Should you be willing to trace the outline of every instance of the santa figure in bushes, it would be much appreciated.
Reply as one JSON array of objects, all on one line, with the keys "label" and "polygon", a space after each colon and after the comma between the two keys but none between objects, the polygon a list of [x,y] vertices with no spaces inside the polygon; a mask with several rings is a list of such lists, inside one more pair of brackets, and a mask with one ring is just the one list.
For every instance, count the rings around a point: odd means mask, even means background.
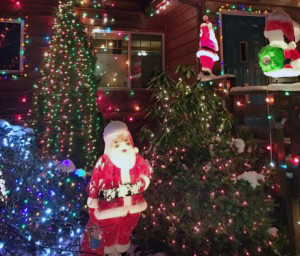
[{"label": "santa figure in bushes", "polygon": [[213,27],[211,22],[209,22],[208,17],[209,16],[205,15],[203,17],[204,22],[200,26],[200,38],[199,49],[197,52],[197,56],[200,60],[202,67],[197,79],[205,81],[206,80],[210,80],[215,78],[215,76],[212,72],[212,69],[215,62],[219,60],[219,57],[216,52],[218,51],[218,43],[216,39]]},{"label": "santa figure in bushes", "polygon": [[89,195],[87,203],[90,218],[81,246],[82,255],[91,255],[90,253],[98,255],[121,255],[127,252],[130,245],[130,236],[138,222],[141,212],[147,208],[147,204],[143,197],[142,192],[146,190],[150,182],[150,165],[138,153],[138,149],[134,147],[133,141],[130,133],[125,123],[118,121],[114,121],[105,126],[104,133],[105,149],[104,153],[99,159],[94,169],[89,188]]}]

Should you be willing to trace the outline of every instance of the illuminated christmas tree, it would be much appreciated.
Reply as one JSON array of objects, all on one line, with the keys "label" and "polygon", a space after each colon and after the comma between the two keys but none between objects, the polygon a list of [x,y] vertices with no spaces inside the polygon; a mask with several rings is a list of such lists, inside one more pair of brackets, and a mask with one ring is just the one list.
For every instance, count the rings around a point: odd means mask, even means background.
[{"label": "illuminated christmas tree", "polygon": [[274,204],[272,193],[279,187],[273,184],[273,170],[264,164],[263,156],[258,151],[254,144],[241,139],[231,137],[231,126],[233,122],[229,113],[223,109],[222,101],[216,94],[216,90],[210,83],[192,82],[196,80],[196,73],[190,68],[181,66],[178,70],[181,78],[174,80],[167,74],[162,74],[151,80],[152,86],[156,89],[153,95],[154,103],[150,109],[149,113],[158,123],[156,131],[144,128],[141,138],[147,138],[150,143],[149,153],[145,157],[152,161],[153,171],[151,185],[144,195],[148,205],[148,210],[143,214],[135,234],[138,244],[154,238],[167,244],[178,256],[223,255],[286,255],[278,249],[278,241],[286,240],[282,238],[276,239],[276,229],[268,215],[273,211]]},{"label": "illuminated christmas tree", "polygon": [[99,148],[97,137],[100,133],[99,117],[97,117],[96,92],[96,87],[93,74],[94,70],[93,59],[89,51],[89,47],[84,27],[83,27],[75,13],[73,7],[73,1],[59,1],[59,6],[54,18],[54,23],[52,27],[52,34],[49,43],[49,49],[45,52],[41,70],[41,78],[34,87],[33,108],[30,114],[34,120],[32,124],[37,131],[43,131],[42,135],[38,138],[42,146],[42,150],[45,155],[49,154],[56,155],[61,154],[68,158],[74,159],[79,166],[85,166],[89,167],[93,165],[98,155],[97,151]]}]

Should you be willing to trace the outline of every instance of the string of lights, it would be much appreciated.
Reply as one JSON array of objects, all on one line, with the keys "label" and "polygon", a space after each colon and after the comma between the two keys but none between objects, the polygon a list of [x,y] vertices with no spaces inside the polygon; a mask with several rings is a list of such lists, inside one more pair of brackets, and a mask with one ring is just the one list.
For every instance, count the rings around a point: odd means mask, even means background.
[{"label": "string of lights", "polygon": [[[0,48],[4,48],[4,42],[6,46],[15,45],[17,42],[12,41],[7,38],[9,34],[15,31],[20,34],[19,47],[19,52],[18,56],[12,56],[11,63],[5,66],[0,67],[1,72],[0,73],[0,79],[6,80],[10,79],[17,80],[20,76],[27,77],[27,74],[29,66],[25,54],[27,46],[30,44],[29,36],[27,32],[29,27],[28,23],[25,22],[28,19],[27,15],[24,19],[20,14],[18,18],[8,17],[0,17],[0,24],[4,24],[5,27],[3,31],[0,31],[0,37],[1,39],[0,44]],[[13,66],[14,70],[18,70],[21,66],[20,74],[10,74],[9,70],[10,71]],[[16,24],[21,24],[17,32]],[[25,37],[23,41],[23,36]]]},{"label": "string of lights", "polygon": [[150,210],[142,214],[142,222],[136,234],[141,241],[148,239],[153,236],[165,242],[180,255],[218,255],[225,251],[233,255],[264,255],[268,252],[273,255],[278,241],[276,237],[272,237],[268,231],[272,224],[271,220],[267,217],[274,204],[272,194],[279,190],[279,186],[273,184],[274,170],[268,167],[268,157],[260,155],[253,143],[231,138],[230,133],[232,119],[222,108],[221,101],[209,83],[202,84],[199,82],[189,83],[187,78],[192,79],[196,74],[188,68],[182,67],[178,69],[180,78],[173,80],[163,76],[153,80],[155,102],[148,112],[158,123],[156,130],[143,129],[142,138],[146,138],[150,145],[150,150],[146,150],[147,158],[151,160],[151,164],[153,168],[152,186],[145,196]]},{"label": "string of lights", "polygon": [[[40,80],[34,86],[33,105],[33,109],[29,111],[29,115],[32,120],[32,126],[38,128],[37,124],[44,120],[45,124],[44,131],[39,139],[44,154],[65,154],[67,158],[75,155],[82,158],[82,162],[91,167],[96,162],[98,146],[97,136],[100,132],[100,120],[97,114],[96,92],[97,90],[94,80],[93,70],[93,58],[90,53],[88,44],[85,32],[78,16],[76,16],[73,7],[74,3],[71,1],[64,2],[60,0],[52,29],[52,34],[49,40],[49,49],[44,53],[44,58],[40,72]],[[52,137],[52,130],[61,132],[57,135]]]},{"label": "string of lights", "polygon": [[87,209],[86,204],[86,192],[87,180],[78,175],[78,170],[66,171],[70,165],[70,160],[55,161],[49,156],[48,160],[40,158],[40,153],[36,146],[36,136],[31,129],[17,126],[11,126],[6,122],[1,122],[0,133],[0,162],[1,180],[4,180],[5,190],[0,189],[0,198],[3,197],[0,201],[1,206],[0,219],[0,253],[11,253],[11,255],[24,255],[25,252],[30,253],[39,252],[45,255],[76,255],[79,251],[80,238],[84,231],[84,211]]}]

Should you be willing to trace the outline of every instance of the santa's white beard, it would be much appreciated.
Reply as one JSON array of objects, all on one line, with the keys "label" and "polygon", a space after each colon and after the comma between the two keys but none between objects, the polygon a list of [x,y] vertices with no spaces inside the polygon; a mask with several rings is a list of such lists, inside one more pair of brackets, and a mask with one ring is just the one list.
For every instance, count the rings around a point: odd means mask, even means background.
[{"label": "santa's white beard", "polygon": [[134,167],[136,160],[136,151],[134,148],[130,147],[126,148],[127,151],[125,152],[121,151],[125,148],[116,148],[118,149],[112,148],[108,154],[108,156],[112,162],[115,166],[121,169],[130,169]]}]

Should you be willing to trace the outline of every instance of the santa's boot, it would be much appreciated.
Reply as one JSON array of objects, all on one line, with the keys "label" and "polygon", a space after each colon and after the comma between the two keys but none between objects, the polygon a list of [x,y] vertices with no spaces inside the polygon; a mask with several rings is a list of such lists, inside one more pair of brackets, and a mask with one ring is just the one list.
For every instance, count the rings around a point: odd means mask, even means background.
[{"label": "santa's boot", "polygon": [[88,230],[89,243],[90,241],[90,247],[94,250],[98,248],[101,244],[101,240],[102,236],[101,235],[100,228],[98,226],[94,225]]}]

